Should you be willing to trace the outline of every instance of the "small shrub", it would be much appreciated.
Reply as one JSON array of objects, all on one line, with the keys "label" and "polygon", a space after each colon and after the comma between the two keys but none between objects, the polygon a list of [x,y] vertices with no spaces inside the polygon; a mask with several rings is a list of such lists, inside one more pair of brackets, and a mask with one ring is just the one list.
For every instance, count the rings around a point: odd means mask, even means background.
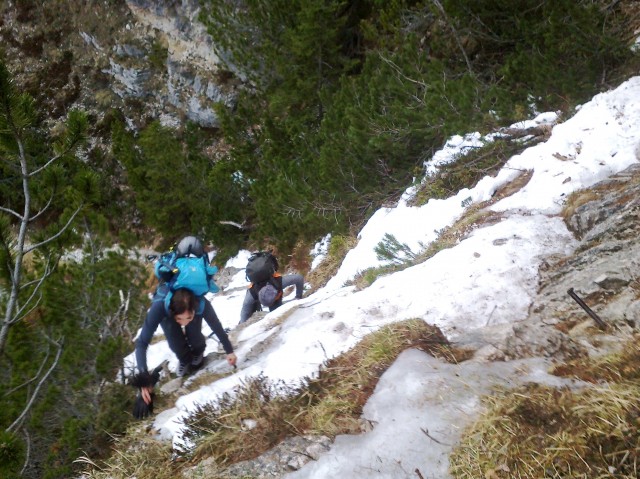
[{"label": "small shrub", "polygon": [[19,472],[23,464],[25,451],[24,443],[13,433],[5,431],[0,431],[0,476],[7,478],[20,477]]},{"label": "small shrub", "polygon": [[168,57],[168,47],[162,42],[156,40],[152,45],[149,54],[149,60],[152,65],[156,68],[160,70],[164,70],[166,66],[166,62]]},{"label": "small shrub", "polygon": [[387,261],[396,264],[402,264],[408,261],[415,259],[416,255],[406,243],[400,243],[394,235],[387,233],[385,233],[382,241],[375,246],[374,250],[379,261]]},{"label": "small shrub", "polygon": [[95,93],[95,99],[98,107],[105,109],[107,109],[113,106],[114,99],[118,97],[109,89],[102,89]]}]

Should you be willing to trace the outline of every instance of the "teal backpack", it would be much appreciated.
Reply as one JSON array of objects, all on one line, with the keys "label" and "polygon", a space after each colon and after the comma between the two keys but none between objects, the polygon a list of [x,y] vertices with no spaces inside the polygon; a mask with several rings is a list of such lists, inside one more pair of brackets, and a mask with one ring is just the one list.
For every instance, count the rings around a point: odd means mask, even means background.
[{"label": "teal backpack", "polygon": [[155,265],[155,274],[160,282],[153,297],[153,302],[164,301],[165,311],[169,312],[169,306],[173,293],[177,290],[183,288],[189,289],[200,300],[195,314],[202,314],[205,303],[204,295],[209,292],[216,293],[220,290],[212,278],[218,272],[218,268],[209,264],[208,257],[204,250],[200,241],[195,237],[189,236],[184,238],[168,252],[160,255]]}]

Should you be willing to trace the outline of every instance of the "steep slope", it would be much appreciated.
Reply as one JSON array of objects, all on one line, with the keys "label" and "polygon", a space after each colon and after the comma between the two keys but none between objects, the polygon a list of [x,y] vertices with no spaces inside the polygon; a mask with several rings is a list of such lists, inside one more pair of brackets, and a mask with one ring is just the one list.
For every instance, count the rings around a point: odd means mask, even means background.
[{"label": "steep slope", "polygon": [[[614,91],[599,95],[565,123],[555,127],[550,140],[514,157],[495,178],[486,177],[474,190],[425,205],[420,221],[441,223],[440,213],[446,211],[451,225],[465,213],[460,202],[470,196],[475,204],[493,212],[493,221],[477,223],[459,243],[424,262],[379,279],[362,292],[349,285],[323,289],[300,302],[291,302],[273,313],[232,331],[240,360],[240,371],[179,398],[174,409],[164,411],[153,423],[161,437],[180,443],[179,421],[198,405],[231,391],[238,383],[258,374],[289,382],[314,374],[325,359],[343,353],[368,333],[390,323],[416,317],[440,327],[458,347],[468,350],[473,359],[452,366],[418,352],[405,353],[384,375],[363,413],[363,422],[374,426],[360,436],[339,436],[330,447],[324,438],[291,439],[257,460],[235,465],[225,473],[211,461],[200,463],[192,473],[195,478],[203,469],[219,477],[282,477],[293,468],[297,477],[416,477],[416,470],[424,476],[447,477],[447,456],[460,437],[462,427],[481,411],[480,397],[496,386],[513,386],[533,381],[543,384],[576,386],[585,384],[549,375],[547,371],[557,361],[614,350],[637,331],[638,299],[634,270],[638,172],[637,162],[640,79],[635,77]],[[566,293],[572,287],[609,325],[607,332],[594,328],[594,322]],[[498,202],[490,201],[494,194],[527,171],[532,171],[529,181]],[[391,217],[408,207],[399,205],[397,209],[388,208],[376,219],[386,226],[394,224]],[[214,307],[223,313],[234,289],[229,295],[214,298]],[[211,365],[209,373],[223,372],[223,362]],[[311,457],[318,460],[302,466]]]}]

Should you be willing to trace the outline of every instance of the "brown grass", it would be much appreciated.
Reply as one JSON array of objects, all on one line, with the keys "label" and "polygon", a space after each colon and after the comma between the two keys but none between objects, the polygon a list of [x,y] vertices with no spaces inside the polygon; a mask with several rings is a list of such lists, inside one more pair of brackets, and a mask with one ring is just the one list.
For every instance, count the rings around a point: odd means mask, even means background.
[{"label": "brown grass", "polygon": [[305,279],[311,286],[311,289],[306,294],[310,294],[326,285],[329,280],[336,274],[344,258],[349,251],[357,245],[357,238],[353,236],[334,236],[331,240],[328,252],[325,258],[314,270],[309,273]]},{"label": "brown grass", "polygon": [[595,360],[583,359],[555,368],[555,373],[584,379],[599,385],[579,390],[561,389],[533,384],[514,390],[505,390],[485,399],[487,411],[468,431],[460,446],[452,453],[450,472],[455,478],[582,478],[586,479],[612,477],[623,479],[637,478],[640,471],[640,386],[638,380],[640,365],[640,350],[635,337],[620,353]]},{"label": "brown grass", "polygon": [[113,448],[113,453],[109,459],[105,461],[95,462],[85,456],[80,458],[75,462],[86,465],[85,473],[87,478],[96,479],[128,479],[132,478],[143,479],[173,479],[179,476],[180,464],[172,461],[171,445],[154,439],[148,434],[141,425],[137,424],[129,429],[124,437],[116,439]]},{"label": "brown grass", "polygon": [[197,444],[193,460],[201,460],[210,456],[217,463],[231,463],[254,458],[274,446],[289,435],[320,434],[332,437],[338,434],[359,432],[362,408],[372,393],[381,375],[402,351],[410,347],[415,347],[449,359],[456,357],[450,350],[448,343],[438,329],[418,319],[388,325],[366,337],[353,349],[327,362],[315,379],[306,378],[301,385],[295,387],[281,383],[273,383],[262,377],[252,378],[237,388],[233,395],[225,395],[214,405],[204,405],[186,420],[188,438]]}]

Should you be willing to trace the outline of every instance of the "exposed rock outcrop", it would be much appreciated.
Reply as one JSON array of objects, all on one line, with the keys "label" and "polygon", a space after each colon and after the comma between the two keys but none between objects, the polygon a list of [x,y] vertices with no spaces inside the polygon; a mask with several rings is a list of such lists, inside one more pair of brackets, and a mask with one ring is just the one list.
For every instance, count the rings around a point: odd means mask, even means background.
[{"label": "exposed rock outcrop", "polygon": [[[579,247],[570,258],[549,258],[545,267],[540,273],[540,289],[537,297],[531,306],[527,320],[514,324],[509,332],[504,334],[505,340],[499,348],[505,357],[512,358],[531,356],[543,356],[564,359],[575,355],[604,353],[619,344],[619,338],[627,336],[638,327],[640,319],[640,284],[638,280],[638,263],[640,256],[640,221],[640,167],[636,165],[585,191],[579,192],[569,198],[565,212],[567,225],[580,241]],[[607,324],[607,331],[601,331],[595,322],[567,293],[570,288]]]},{"label": "exposed rock outcrop", "polygon": [[130,127],[137,128],[150,119],[159,119],[166,124],[178,126],[188,119],[205,127],[217,127],[218,121],[213,107],[215,103],[232,104],[236,85],[221,80],[219,59],[205,26],[198,21],[199,4],[196,0],[179,2],[134,0],[110,2],[90,2],[86,4],[66,0],[59,2],[4,2],[0,8],[0,34],[9,66],[17,81],[44,104],[54,118],[62,116],[69,108],[76,107],[91,112],[98,120],[113,106],[124,112]]}]

